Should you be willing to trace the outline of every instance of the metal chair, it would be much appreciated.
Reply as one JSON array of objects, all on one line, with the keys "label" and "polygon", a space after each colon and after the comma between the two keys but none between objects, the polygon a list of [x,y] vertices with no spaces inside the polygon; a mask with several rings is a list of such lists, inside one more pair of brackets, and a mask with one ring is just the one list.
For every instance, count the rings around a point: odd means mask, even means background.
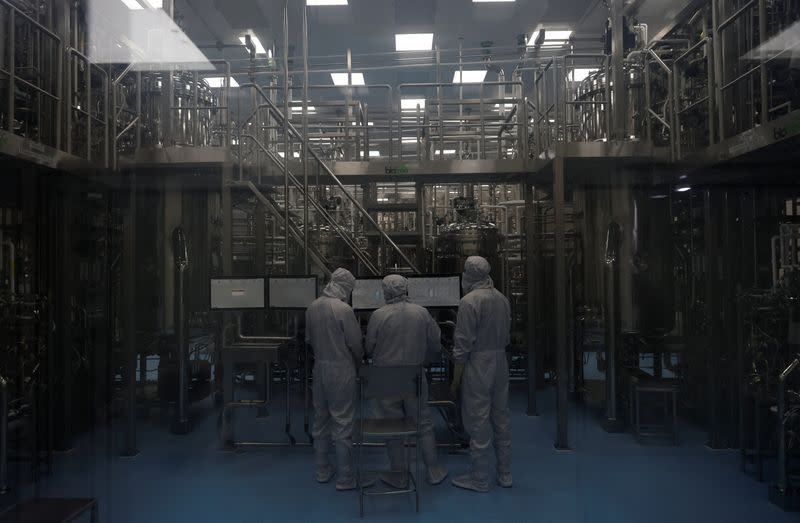
[{"label": "metal chair", "polygon": [[[421,463],[419,435],[420,431],[420,416],[415,420],[408,417],[400,418],[365,419],[365,403],[382,400],[417,400],[417,413],[422,411],[422,380],[424,376],[421,366],[407,366],[385,367],[368,366],[360,368],[358,377],[359,389],[359,418],[357,422],[358,464],[357,470],[359,487],[359,498],[360,516],[364,517],[364,497],[378,495],[415,494],[416,509],[419,513],[419,490],[418,486],[421,476]],[[365,487],[362,479],[367,471],[363,469],[363,449],[367,438],[385,440],[391,438],[403,438],[405,453],[405,462],[409,464],[408,438],[415,438],[416,460],[416,475],[409,473],[408,488],[387,490],[369,486]]]}]

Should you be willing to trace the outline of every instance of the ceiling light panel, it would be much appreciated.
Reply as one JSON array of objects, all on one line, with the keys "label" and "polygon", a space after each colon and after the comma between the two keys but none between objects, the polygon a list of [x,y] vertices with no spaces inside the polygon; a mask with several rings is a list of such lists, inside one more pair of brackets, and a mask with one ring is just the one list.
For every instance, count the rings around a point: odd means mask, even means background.
[{"label": "ceiling light panel", "polygon": [[141,10],[145,8],[135,0],[121,0],[123,4],[131,10]]},{"label": "ceiling light panel", "polygon": [[515,2],[515,0],[473,0],[473,3],[511,3]]},{"label": "ceiling light panel", "polygon": [[[331,73],[331,77],[334,85],[339,86],[348,86],[348,73]],[[365,85],[365,81],[363,73],[352,73],[352,85],[357,86],[361,86]]]},{"label": "ceiling light panel", "polygon": [[396,34],[395,37],[397,51],[428,51],[433,49],[433,33],[421,33],[419,34]]},{"label": "ceiling light panel", "polygon": [[348,0],[307,0],[307,6],[311,7],[312,6],[344,6],[348,5]]},{"label": "ceiling light panel", "polygon": [[596,68],[575,68],[570,75],[573,82],[580,82],[584,80],[591,74],[599,70]]},{"label": "ceiling light panel", "polygon": [[572,30],[549,30],[545,29],[545,42],[558,41],[564,41],[568,40],[571,36],[573,32]]},{"label": "ceiling light panel", "polygon": [[[220,88],[224,87],[224,77],[206,77],[205,80],[209,86],[209,87],[214,88]],[[232,77],[230,77],[230,87],[239,87],[238,82]]]},{"label": "ceiling light panel", "polygon": [[[251,40],[256,50],[256,54],[263,55],[267,55],[268,53],[257,36],[251,33],[250,36]],[[241,36],[239,39],[242,45],[246,45],[246,36]]]},{"label": "ceiling light panel", "polygon": [[481,83],[484,81],[488,71],[484,70],[466,70],[462,71],[455,71],[453,79],[453,83]]},{"label": "ceiling light panel", "polygon": [[425,99],[414,99],[408,98],[406,99],[401,99],[401,110],[406,112],[411,111],[416,111],[418,104],[421,111],[425,109]]}]

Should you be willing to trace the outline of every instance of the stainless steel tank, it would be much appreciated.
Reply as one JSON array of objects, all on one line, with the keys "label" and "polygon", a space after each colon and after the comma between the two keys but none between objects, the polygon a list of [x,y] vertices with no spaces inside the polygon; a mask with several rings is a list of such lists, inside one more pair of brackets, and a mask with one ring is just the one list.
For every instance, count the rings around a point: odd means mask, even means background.
[{"label": "stainless steel tank", "polygon": [[[214,146],[214,135],[216,128],[214,119],[217,105],[217,96],[204,79],[195,82],[194,73],[176,72],[172,75],[172,96],[169,101],[164,99],[167,91],[169,77],[168,73],[150,73],[142,76],[142,144],[146,147],[161,147],[173,145],[184,146]],[[197,98],[195,104],[195,89]]]},{"label": "stainless steel tank", "polygon": [[435,239],[434,248],[435,273],[453,274],[462,272],[466,259],[470,256],[482,256],[488,260],[492,268],[492,276],[496,288],[503,289],[503,261],[500,254],[503,246],[503,237],[496,224],[481,219],[477,211],[475,198],[457,198],[453,201],[456,212],[456,220],[443,228]]},{"label": "stainless steel tank", "polygon": [[[575,120],[577,129],[573,130],[572,134],[580,141],[595,141],[608,139],[607,133],[608,129],[607,121],[609,114],[606,88],[608,81],[605,70],[601,69],[588,75],[578,86],[576,90],[576,102],[587,102],[577,105],[578,113]],[[643,137],[645,109],[644,73],[642,63],[632,62],[625,62],[625,95],[627,103],[626,121],[625,126],[627,139],[639,140]],[[613,97],[614,85],[610,89]]]},{"label": "stainless steel tank", "polygon": [[664,290],[674,289],[672,227],[669,210],[669,201],[665,196],[666,189],[650,188],[637,188],[624,184],[613,187],[588,187],[576,192],[577,211],[584,215],[581,233],[583,256],[584,306],[600,309],[603,305],[605,297],[605,245],[609,223],[617,223],[621,230],[619,248],[619,273],[618,277],[620,326],[623,332],[639,332],[646,335],[671,331],[674,321],[674,296]]}]

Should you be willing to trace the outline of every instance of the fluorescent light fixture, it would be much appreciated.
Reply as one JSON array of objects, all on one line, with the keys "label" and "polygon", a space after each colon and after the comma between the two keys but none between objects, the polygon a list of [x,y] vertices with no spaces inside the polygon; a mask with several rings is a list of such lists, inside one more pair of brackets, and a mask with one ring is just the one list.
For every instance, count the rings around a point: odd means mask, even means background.
[{"label": "fluorescent light fixture", "polygon": [[307,0],[307,6],[339,6],[348,5],[348,0]]},{"label": "fluorescent light fixture", "polygon": [[407,112],[412,111],[416,111],[418,104],[421,110],[424,110],[426,99],[408,98],[405,99],[401,99],[401,110]]},{"label": "fluorescent light fixture", "polygon": [[[295,105],[291,107],[291,111],[295,113],[302,113],[303,109],[302,105]],[[308,108],[308,112],[311,113],[316,111],[316,107],[309,105]]]},{"label": "fluorescent light fixture", "polygon": [[456,154],[456,150],[454,149],[447,149],[443,150],[439,150],[438,153],[441,155],[454,155]]},{"label": "fluorescent light fixture", "polygon": [[285,154],[282,152],[278,152],[279,157],[284,158],[285,158]]},{"label": "fluorescent light fixture", "polygon": [[420,34],[395,34],[396,46],[396,51],[428,51],[432,49],[433,45],[433,33],[424,33]]},{"label": "fluorescent light fixture", "polygon": [[691,190],[691,187],[689,186],[681,186],[683,187],[678,187],[676,190],[676,192],[681,192],[679,193],[687,192]]},{"label": "fluorescent light fixture", "polygon": [[545,29],[545,37],[544,42],[564,42],[568,40],[571,36],[573,32],[572,30],[549,30]]},{"label": "fluorescent light fixture", "polygon": [[121,0],[123,4],[131,10],[141,10],[145,8],[135,0]]},{"label": "fluorescent light fixture", "polygon": [[[256,50],[256,55],[267,55],[269,54],[260,41],[256,35],[250,32],[250,37],[253,44]],[[242,45],[246,45],[246,36],[241,36],[239,39]]]},{"label": "fluorescent light fixture", "polygon": [[527,46],[531,47],[535,46],[540,30],[544,30],[545,33],[543,42],[541,46],[543,48],[554,48],[563,46],[570,38],[573,32],[572,30],[538,28],[533,33],[529,39]]},{"label": "fluorescent light fixture", "polygon": [[[209,86],[209,87],[214,88],[224,88],[224,77],[206,77],[205,80]],[[232,77],[230,77],[230,87],[239,87],[238,82]]]},{"label": "fluorescent light fixture", "polygon": [[[516,106],[515,105],[515,104],[510,103],[506,103],[504,104],[503,104],[502,108],[506,109],[510,109]],[[494,108],[499,110],[501,108],[501,104],[495,104]]]},{"label": "fluorescent light fixture", "polygon": [[462,75],[462,71],[455,71],[452,83],[482,83],[485,79],[488,72],[487,70],[464,70]]},{"label": "fluorescent light fixture", "polygon": [[[334,85],[339,86],[348,86],[348,73],[331,73],[331,77]],[[357,86],[361,86],[365,85],[365,81],[363,73],[352,73],[352,85]]]},{"label": "fluorescent light fixture", "polygon": [[576,68],[572,70],[571,80],[574,82],[580,82],[584,80],[591,74],[599,70],[596,68]]},{"label": "fluorescent light fixture", "polygon": [[372,158],[376,158],[381,156],[381,155],[380,151],[376,151],[372,150],[370,151],[369,152],[369,157]]},{"label": "fluorescent light fixture", "polygon": [[294,158],[300,158],[300,153],[298,152],[294,152],[293,155]]},{"label": "fluorescent light fixture", "polygon": [[[402,139],[402,143],[405,144],[416,144],[417,142],[417,138],[413,137],[403,137]],[[420,142],[421,144],[422,140],[420,137]]]},{"label": "fluorescent light fixture", "polygon": [[473,0],[473,3],[510,3],[516,1],[514,0]]}]

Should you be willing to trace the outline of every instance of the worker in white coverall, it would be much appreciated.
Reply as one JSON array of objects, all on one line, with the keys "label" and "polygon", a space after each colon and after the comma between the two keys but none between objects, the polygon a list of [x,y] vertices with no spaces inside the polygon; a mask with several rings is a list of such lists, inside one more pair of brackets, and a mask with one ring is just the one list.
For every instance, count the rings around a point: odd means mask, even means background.
[{"label": "worker in white coverall", "polygon": [[[367,328],[366,351],[376,366],[422,366],[428,354],[435,354],[441,351],[440,328],[426,309],[408,301],[408,281],[400,275],[390,275],[383,279],[382,286],[385,305],[372,314]],[[415,420],[419,419],[422,456],[427,469],[426,478],[430,484],[439,484],[447,477],[447,468],[438,464],[438,460],[433,423],[428,405],[428,381],[422,379],[421,413],[416,399],[379,400],[375,406],[376,415],[382,418],[398,418],[409,417]],[[408,484],[408,463],[404,463],[404,450],[402,439],[391,439],[386,442],[392,472],[381,476],[382,481],[396,488],[406,488]]]},{"label": "worker in white coverall", "polygon": [[509,374],[506,349],[510,342],[510,304],[504,295],[495,289],[490,274],[491,266],[485,258],[473,256],[466,259],[462,280],[463,297],[460,301],[455,332],[454,359],[456,363],[455,384],[461,381],[462,416],[465,428],[470,437],[471,472],[452,479],[453,484],[458,487],[484,493],[489,490],[489,468],[490,450],[493,446],[497,462],[497,482],[501,487],[510,488],[513,484],[511,472],[511,428],[508,402],[509,394]]},{"label": "worker in white coverall", "polygon": [[363,357],[363,346],[360,326],[351,307],[347,303],[354,287],[355,277],[348,271],[339,267],[333,274],[321,297],[314,301],[306,311],[306,343],[311,346],[315,357],[313,391],[313,403],[315,415],[313,430],[316,472],[316,481],[326,483],[332,479],[336,471],[329,461],[328,455],[332,439],[334,443],[338,470],[336,490],[350,490],[358,487],[352,461],[352,434],[354,421],[357,386],[356,382],[357,368]]}]

